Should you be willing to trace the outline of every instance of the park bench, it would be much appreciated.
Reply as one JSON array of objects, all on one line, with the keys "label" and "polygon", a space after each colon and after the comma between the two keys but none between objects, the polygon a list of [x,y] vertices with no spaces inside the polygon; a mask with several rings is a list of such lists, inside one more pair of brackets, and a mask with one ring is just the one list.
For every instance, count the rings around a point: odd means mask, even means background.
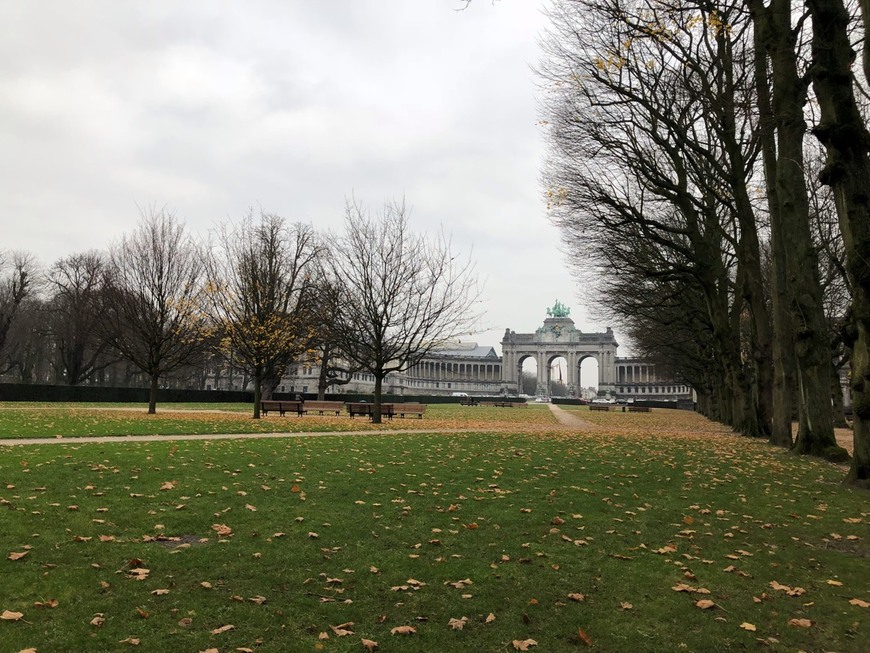
[{"label": "park bench", "polygon": [[[353,418],[357,415],[365,415],[372,419],[374,412],[374,404],[365,402],[347,402],[346,406],[350,417]],[[390,403],[383,403],[381,406],[381,416],[392,420],[394,413],[394,404]]]},{"label": "park bench", "polygon": [[415,415],[421,420],[426,408],[426,404],[416,403],[398,403],[393,405],[393,414],[403,418],[407,415]]},{"label": "park bench", "polygon": [[460,399],[460,405],[465,406],[476,406],[480,404],[479,401],[471,397],[470,397]]},{"label": "park bench", "polygon": [[651,408],[648,406],[642,406],[628,405],[628,412],[651,412]]},{"label": "park bench", "polygon": [[524,408],[527,407],[527,403],[523,402],[499,401],[486,401],[479,404],[483,406],[508,407],[520,407]]},{"label": "park bench", "polygon": [[286,412],[295,412],[298,416],[302,416],[306,411],[303,402],[299,401],[267,400],[261,400],[260,404],[261,412],[265,416],[270,411],[277,411],[280,416],[284,416]]},{"label": "park bench", "polygon": [[606,404],[590,404],[588,408],[592,411],[610,411],[610,405]]},{"label": "park bench", "polygon": [[336,401],[326,401],[313,400],[304,402],[304,407],[309,414],[316,412],[317,414],[322,415],[329,413],[333,413],[337,416],[340,415],[344,407],[344,402]]}]

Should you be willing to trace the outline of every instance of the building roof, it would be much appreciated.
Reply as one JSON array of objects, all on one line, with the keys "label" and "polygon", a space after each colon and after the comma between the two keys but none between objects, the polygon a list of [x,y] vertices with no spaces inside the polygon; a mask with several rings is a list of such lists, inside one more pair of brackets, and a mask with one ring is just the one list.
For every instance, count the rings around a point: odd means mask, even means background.
[{"label": "building roof", "polygon": [[490,346],[479,346],[475,343],[470,343],[470,346],[464,346],[461,344],[454,344],[435,350],[430,353],[430,357],[455,357],[500,360],[494,348]]}]

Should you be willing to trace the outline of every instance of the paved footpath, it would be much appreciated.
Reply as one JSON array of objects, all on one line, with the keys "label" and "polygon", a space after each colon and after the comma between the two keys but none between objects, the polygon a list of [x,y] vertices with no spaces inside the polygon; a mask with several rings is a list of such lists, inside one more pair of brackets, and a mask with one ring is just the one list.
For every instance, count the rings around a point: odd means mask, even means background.
[{"label": "paved footpath", "polygon": [[[91,436],[0,439],[0,446],[10,446],[105,443],[172,441],[199,441],[242,439],[272,439],[308,437],[392,434],[440,434],[494,432],[516,430],[503,427],[489,429],[386,429],[382,430],[270,433],[214,434],[139,435],[115,436]],[[549,404],[549,408],[561,425],[580,430],[591,430],[599,427],[553,404]]]}]

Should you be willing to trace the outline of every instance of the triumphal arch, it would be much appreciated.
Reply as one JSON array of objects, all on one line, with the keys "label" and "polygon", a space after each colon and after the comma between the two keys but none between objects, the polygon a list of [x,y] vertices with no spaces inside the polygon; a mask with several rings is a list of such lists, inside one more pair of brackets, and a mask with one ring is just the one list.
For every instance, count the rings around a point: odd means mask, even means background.
[{"label": "triumphal arch", "polygon": [[522,393],[522,367],[525,360],[531,356],[537,363],[537,394],[549,395],[551,365],[555,359],[561,357],[567,360],[567,379],[563,379],[567,386],[569,395],[580,395],[580,364],[587,358],[594,358],[598,363],[598,393],[614,393],[616,389],[616,356],[618,344],[610,327],[603,333],[582,333],[570,318],[570,309],[557,300],[555,305],[547,310],[547,317],[534,334],[518,334],[507,328],[501,342],[503,359],[502,370],[502,380],[509,389]]}]

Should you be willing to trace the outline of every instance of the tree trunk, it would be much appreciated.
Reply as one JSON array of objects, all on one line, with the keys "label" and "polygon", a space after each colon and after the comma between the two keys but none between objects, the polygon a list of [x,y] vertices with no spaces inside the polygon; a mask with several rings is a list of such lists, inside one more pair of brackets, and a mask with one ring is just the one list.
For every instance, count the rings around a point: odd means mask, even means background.
[{"label": "tree trunk", "polygon": [[156,414],[156,408],[158,388],[159,373],[153,372],[150,377],[149,403],[148,408],[148,414]]},{"label": "tree trunk", "polygon": [[758,99],[760,140],[771,226],[771,277],[770,281],[773,373],[772,386],[772,402],[770,443],[789,448],[793,445],[792,428],[794,380],[794,356],[790,315],[788,309],[785,257],[781,235],[783,229],[777,190],[776,132],[771,103],[768,75],[768,63],[762,33],[767,27],[757,18],[754,33],[755,83]]},{"label": "tree trunk", "polygon": [[833,419],[835,428],[850,428],[845,416],[845,411],[843,393],[840,383],[840,379],[839,370],[832,365],[831,372],[831,391],[833,411]]},{"label": "tree trunk", "polygon": [[791,0],[772,0],[766,9],[760,1],[749,0],[752,16],[771,61],[773,89],[773,114],[777,130],[776,193],[780,221],[771,223],[774,238],[778,238],[784,253],[785,277],[789,289],[788,302],[794,335],[794,348],[797,367],[799,427],[794,449],[799,453],[839,458],[842,451],[835,443],[829,392],[828,370],[830,359],[817,257],[812,240],[809,225],[809,207],[804,169],[803,140],[806,130],[803,108],[807,97],[807,86],[797,72],[796,34],[791,25]]},{"label": "tree trunk", "polygon": [[382,423],[381,409],[382,403],[382,385],[383,377],[379,369],[375,376],[374,405],[372,423],[377,424]]},{"label": "tree trunk", "polygon": [[253,388],[254,394],[254,400],[253,419],[261,419],[262,382],[261,373],[257,372],[254,376],[254,384]]},{"label": "tree trunk", "polygon": [[[812,47],[813,61],[811,72],[820,110],[820,121],[814,132],[827,151],[827,161],[821,177],[832,188],[845,247],[848,274],[852,285],[853,302],[852,309],[856,338],[852,347],[850,387],[852,392],[854,453],[846,482],[870,488],[870,195],[870,137],[854,96],[851,66],[855,55],[848,40],[849,14],[841,0],[808,0],[813,29]],[[867,4],[862,2],[863,27],[866,35]],[[865,39],[865,65],[868,46]]]}]

